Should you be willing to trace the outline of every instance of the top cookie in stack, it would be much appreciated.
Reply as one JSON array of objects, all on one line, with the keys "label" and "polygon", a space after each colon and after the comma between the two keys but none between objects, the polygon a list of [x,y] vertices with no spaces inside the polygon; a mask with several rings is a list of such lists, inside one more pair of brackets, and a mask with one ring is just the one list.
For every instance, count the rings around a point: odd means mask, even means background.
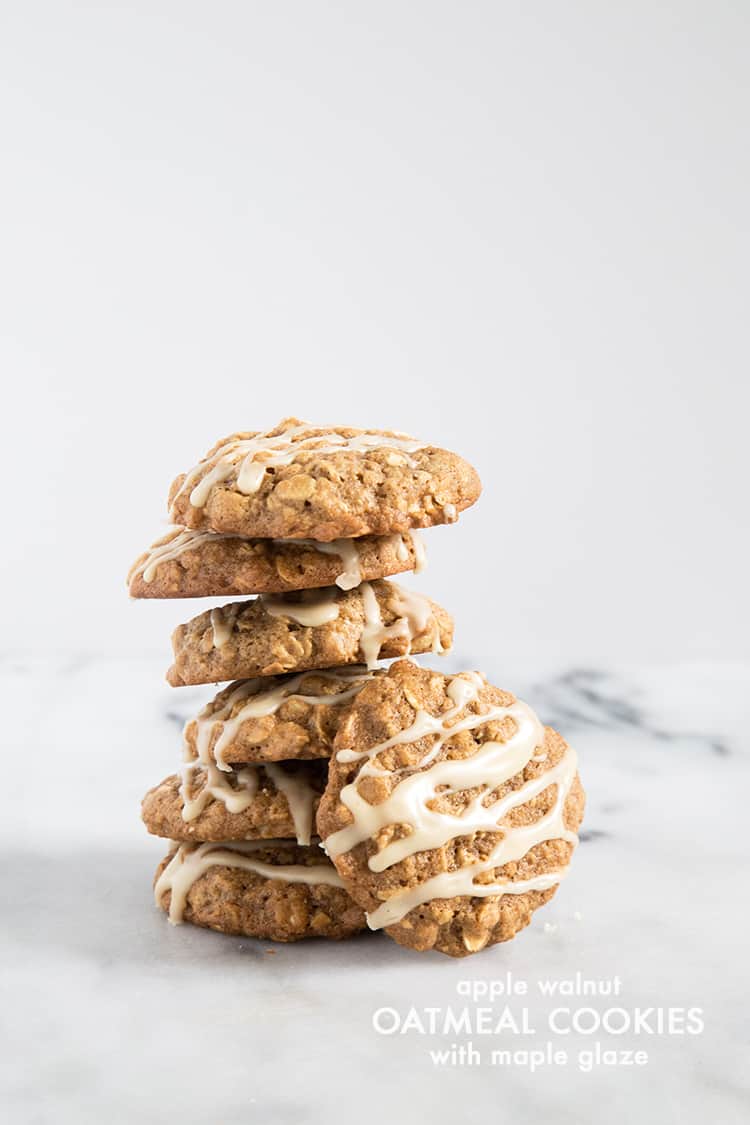
[{"label": "top cookie in stack", "polygon": [[224,534],[273,538],[310,538],[325,542],[344,537],[391,534],[455,521],[458,513],[476,500],[482,488],[475,470],[457,455],[394,432],[340,427],[318,428],[289,417],[268,433],[237,433],[217,444],[195,468],[175,480],[170,491],[171,517],[182,526]]}]

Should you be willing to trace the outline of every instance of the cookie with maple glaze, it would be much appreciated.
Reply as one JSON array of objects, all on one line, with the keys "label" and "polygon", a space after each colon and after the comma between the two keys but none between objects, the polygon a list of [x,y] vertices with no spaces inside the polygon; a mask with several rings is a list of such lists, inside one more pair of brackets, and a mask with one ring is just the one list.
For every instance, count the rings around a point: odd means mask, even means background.
[{"label": "cookie with maple glaze", "polygon": [[178,598],[236,596],[260,593],[276,593],[335,585],[349,590],[364,580],[370,581],[408,571],[420,572],[425,566],[425,548],[417,532],[320,542],[310,539],[293,540],[255,539],[173,527],[136,560],[128,575],[129,594],[135,598]]},{"label": "cookie with maple glaze", "polygon": [[383,929],[399,943],[420,950],[434,949],[458,958],[510,938],[529,922],[533,912],[551,897],[568,869],[585,803],[574,752],[553,729],[543,727],[529,707],[491,685],[476,672],[446,676],[401,659],[359,693],[338,726],[327,786],[316,817],[321,838],[353,898],[367,913],[370,927]]},{"label": "cookie with maple glaze", "polygon": [[149,832],[171,840],[209,842],[260,839],[290,838],[309,846],[314,831],[315,815],[327,776],[327,763],[319,759],[249,765],[220,770],[214,763],[204,765],[197,761],[185,763],[181,772],[166,778],[146,794],[142,802],[142,818]]},{"label": "cookie with maple glaze", "polygon": [[237,432],[218,442],[194,468],[174,479],[169,496],[170,519],[181,526],[248,537],[330,540],[371,535],[386,535],[452,522],[480,496],[481,484],[475,469],[457,454],[396,432],[345,427],[319,427],[289,417],[267,432]]},{"label": "cookie with maple glaze", "polygon": [[206,683],[311,670],[363,662],[373,668],[379,659],[429,652],[443,652],[451,647],[453,622],[448,613],[430,599],[383,579],[344,591],[336,587],[279,595],[262,595],[252,600],[234,603],[202,613],[174,631],[172,638],[174,662],[166,677],[172,686]]},{"label": "cookie with maple glaze", "polygon": [[312,937],[346,939],[366,927],[363,913],[350,898],[333,866],[317,845],[302,847],[289,840],[223,843],[181,844],[170,851],[157,870],[154,887],[155,900],[174,924],[186,922],[225,933],[281,942],[290,942]]},{"label": "cookie with maple glaze", "polygon": [[372,677],[382,674],[382,670],[368,671],[363,665],[275,677],[259,677],[230,684],[216,695],[184,728],[184,757],[208,765],[215,762],[224,770],[233,765],[329,757],[342,711]]}]

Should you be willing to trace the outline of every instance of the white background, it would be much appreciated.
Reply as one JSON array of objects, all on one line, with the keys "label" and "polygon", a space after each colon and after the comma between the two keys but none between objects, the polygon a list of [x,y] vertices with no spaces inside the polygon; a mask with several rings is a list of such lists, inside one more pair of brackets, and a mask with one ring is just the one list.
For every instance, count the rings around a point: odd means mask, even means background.
[{"label": "white background", "polygon": [[419,585],[456,613],[458,654],[471,665],[496,652],[503,666],[740,657],[746,654],[747,495],[748,9],[742,3],[131,3],[27,3],[4,6],[0,33],[1,209],[0,291],[3,452],[3,648],[63,650],[166,651],[168,630],[199,607],[130,605],[123,590],[126,567],[160,529],[169,481],[228,431],[269,426],[292,412],[313,421],[400,428],[461,451],[477,464],[486,485],[482,502],[456,526],[428,534],[432,563]]},{"label": "white background", "polygon": [[[0,335],[2,499],[0,690],[6,698],[0,989],[11,1017],[0,1055],[8,1121],[73,1125],[331,1122],[349,1107],[361,1124],[388,1119],[485,1122],[746,1123],[747,896],[739,893],[747,819],[748,664],[747,643],[748,214],[750,6],[740,0],[594,0],[290,2],[0,0]],[[464,962],[408,953],[385,938],[281,947],[168,925],[150,901],[150,881],[164,842],[147,838],[137,814],[140,795],[178,764],[180,725],[214,689],[168,689],[169,629],[204,606],[128,602],[123,579],[130,563],[161,529],[170,480],[234,428],[266,428],[291,412],[315,421],[401,428],[464,453],[482,472],[485,495],[455,526],[426,532],[431,566],[413,581],[456,614],[455,666],[476,667],[525,698],[576,745],[589,801],[580,850],[562,890],[519,939]],[[452,1005],[458,979],[564,978],[578,970],[595,979],[622,975],[627,1006],[698,1005],[706,1010],[705,1036],[651,1040],[645,1070],[433,1071],[419,1039],[376,1037],[370,1025],[376,1005]],[[599,665],[638,665],[638,672],[604,675]]]}]

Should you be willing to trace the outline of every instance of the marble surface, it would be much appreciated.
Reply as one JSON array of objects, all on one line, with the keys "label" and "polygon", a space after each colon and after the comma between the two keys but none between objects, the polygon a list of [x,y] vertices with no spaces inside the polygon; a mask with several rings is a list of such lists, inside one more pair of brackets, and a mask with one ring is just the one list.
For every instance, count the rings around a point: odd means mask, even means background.
[{"label": "marble surface", "polygon": [[[59,660],[5,658],[1,664],[4,714],[3,924],[0,936],[3,1039],[0,1067],[5,1119],[17,1123],[222,1122],[425,1121],[510,1120],[515,1123],[747,1121],[748,878],[747,819],[750,666],[675,667],[614,672],[594,669],[530,675],[484,666],[488,674],[523,697],[569,737],[579,752],[589,806],[574,868],[554,899],[517,940],[464,961],[410,953],[378,934],[345,943],[273,946],[170,925],[152,903],[149,884],[163,845],[145,835],[137,810],[142,792],[176,767],[181,722],[208,696],[211,689],[170,690],[163,682],[164,657],[119,660],[82,652]],[[372,1023],[376,1009],[462,1008],[466,983],[505,982],[527,981],[529,995],[494,998],[495,1016],[506,1006],[518,1022],[524,1007],[535,1035],[377,1034]],[[550,1009],[559,1007],[700,1008],[706,1029],[700,1035],[550,1035]],[[620,998],[550,999],[540,995],[538,982],[575,977],[622,981]],[[547,1041],[570,1052],[569,1065],[488,1065],[489,1049],[540,1050]],[[577,1054],[598,1042],[606,1049],[648,1052],[648,1063],[579,1067]],[[436,1065],[429,1053],[470,1042],[483,1053],[480,1065]]]}]

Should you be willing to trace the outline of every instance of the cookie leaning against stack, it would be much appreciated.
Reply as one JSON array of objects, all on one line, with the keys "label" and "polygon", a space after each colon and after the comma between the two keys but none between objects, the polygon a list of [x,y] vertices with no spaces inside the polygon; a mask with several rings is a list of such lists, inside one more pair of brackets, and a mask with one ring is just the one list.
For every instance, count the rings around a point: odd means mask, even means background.
[{"label": "cookie leaning against stack", "polygon": [[369,924],[408,946],[461,956],[513,936],[551,895],[567,867],[584,804],[573,753],[558,735],[541,727],[529,709],[471,672],[448,678],[402,659],[385,671],[377,660],[449,649],[453,620],[440,606],[387,580],[392,574],[422,569],[425,553],[415,529],[452,521],[478,497],[481,485],[473,468],[456,455],[391,432],[315,427],[289,418],[267,433],[239,433],[221,442],[191,471],[177,478],[170,492],[171,531],[136,560],[128,579],[132,597],[258,596],[199,614],[173,633],[174,662],[166,677],[173,686],[232,680],[184,729],[183,766],[144,797],[143,818],[150,832],[171,840],[170,851],[157,872],[155,897],[173,922],[185,921],[231,933],[287,942],[308,936],[347,937]]}]

